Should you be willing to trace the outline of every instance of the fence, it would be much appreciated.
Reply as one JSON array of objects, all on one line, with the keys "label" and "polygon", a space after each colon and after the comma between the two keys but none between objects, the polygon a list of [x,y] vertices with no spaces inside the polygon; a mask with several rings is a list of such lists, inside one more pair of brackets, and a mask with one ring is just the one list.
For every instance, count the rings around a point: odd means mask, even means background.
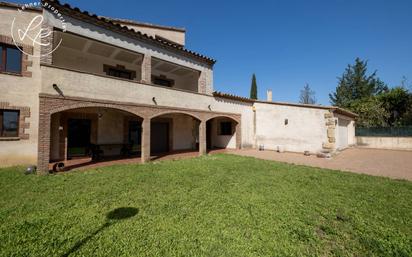
[{"label": "fence", "polygon": [[359,137],[412,137],[412,126],[406,126],[404,127],[372,127],[370,128],[356,127],[355,131],[355,135]]}]

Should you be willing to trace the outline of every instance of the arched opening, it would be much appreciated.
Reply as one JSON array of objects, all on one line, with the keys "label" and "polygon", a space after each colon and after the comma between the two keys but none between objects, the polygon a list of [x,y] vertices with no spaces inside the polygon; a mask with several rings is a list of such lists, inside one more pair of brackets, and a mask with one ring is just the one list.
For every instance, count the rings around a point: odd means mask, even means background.
[{"label": "arched opening", "polygon": [[207,120],[206,125],[206,147],[208,151],[218,149],[236,149],[240,148],[240,141],[239,139],[240,135],[239,126],[239,122],[230,117],[224,116],[219,116]]},{"label": "arched opening", "polygon": [[168,112],[151,118],[150,146],[150,150],[152,159],[156,159],[171,154],[176,155],[188,153],[192,153],[197,154],[199,147],[199,128],[200,120],[192,114],[180,112]]},{"label": "arched opening", "polygon": [[127,159],[131,162],[140,162],[142,139],[142,118],[132,113],[119,109],[103,107],[84,107],[61,111],[52,114],[50,118],[50,130],[49,169],[53,169],[54,164],[63,162],[66,170],[102,162],[121,160]]}]

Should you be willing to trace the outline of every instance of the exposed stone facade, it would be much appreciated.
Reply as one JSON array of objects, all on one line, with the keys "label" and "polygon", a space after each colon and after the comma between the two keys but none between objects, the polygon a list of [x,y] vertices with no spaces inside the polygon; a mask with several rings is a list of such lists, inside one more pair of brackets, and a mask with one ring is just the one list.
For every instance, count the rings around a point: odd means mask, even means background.
[{"label": "exposed stone facade", "polygon": [[[31,46],[25,45],[27,44],[16,43],[17,46],[23,50],[22,56],[21,71],[21,76],[26,77],[32,77],[32,73],[33,72],[29,71],[29,67],[32,67],[32,63],[33,64],[31,60],[29,60],[28,54],[33,54],[33,47]],[[9,45],[14,46],[15,44],[13,41],[12,37],[4,35],[0,35],[0,43],[1,43]]]},{"label": "exposed stone facade", "polygon": [[323,148],[326,150],[331,150],[335,149],[335,144],[336,140],[335,135],[336,134],[335,130],[336,126],[334,117],[332,112],[327,112],[329,113],[325,113],[324,118],[325,116],[325,123],[327,130],[327,142],[324,142],[323,144]]}]

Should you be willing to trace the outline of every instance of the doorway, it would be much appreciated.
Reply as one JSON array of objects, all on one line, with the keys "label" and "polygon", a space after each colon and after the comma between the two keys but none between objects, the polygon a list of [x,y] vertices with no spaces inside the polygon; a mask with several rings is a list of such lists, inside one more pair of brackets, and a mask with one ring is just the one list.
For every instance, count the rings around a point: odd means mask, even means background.
[{"label": "doorway", "polygon": [[68,119],[68,132],[67,137],[68,142],[67,157],[68,159],[73,157],[84,156],[88,155],[88,150],[90,146],[91,124],[91,119]]},{"label": "doorway", "polygon": [[151,127],[151,152],[154,153],[164,153],[169,151],[169,123],[167,122],[152,122]]}]

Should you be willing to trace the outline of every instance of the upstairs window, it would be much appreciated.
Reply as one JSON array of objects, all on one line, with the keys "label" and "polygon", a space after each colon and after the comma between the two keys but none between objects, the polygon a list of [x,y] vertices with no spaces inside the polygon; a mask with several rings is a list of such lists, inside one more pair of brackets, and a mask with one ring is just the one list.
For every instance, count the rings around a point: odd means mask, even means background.
[{"label": "upstairs window", "polygon": [[168,87],[172,87],[174,84],[174,80],[170,79],[169,80],[166,76],[162,75],[157,76],[153,75],[152,78],[152,82],[153,84]]},{"label": "upstairs window", "polygon": [[4,44],[0,44],[0,51],[1,55],[0,62],[0,71],[14,73],[20,74],[21,73],[22,65],[22,54],[16,47],[9,45]]},{"label": "upstairs window", "polygon": [[232,122],[228,121],[230,122],[220,122],[220,135],[230,135],[234,134],[232,132]]},{"label": "upstairs window", "polygon": [[18,137],[19,125],[19,111],[11,110],[0,110],[0,137]]},{"label": "upstairs window", "polygon": [[123,66],[119,65],[115,66],[104,65],[104,71],[106,74],[106,75],[115,77],[127,79],[132,80],[135,78],[136,74],[134,71],[128,70]]}]

